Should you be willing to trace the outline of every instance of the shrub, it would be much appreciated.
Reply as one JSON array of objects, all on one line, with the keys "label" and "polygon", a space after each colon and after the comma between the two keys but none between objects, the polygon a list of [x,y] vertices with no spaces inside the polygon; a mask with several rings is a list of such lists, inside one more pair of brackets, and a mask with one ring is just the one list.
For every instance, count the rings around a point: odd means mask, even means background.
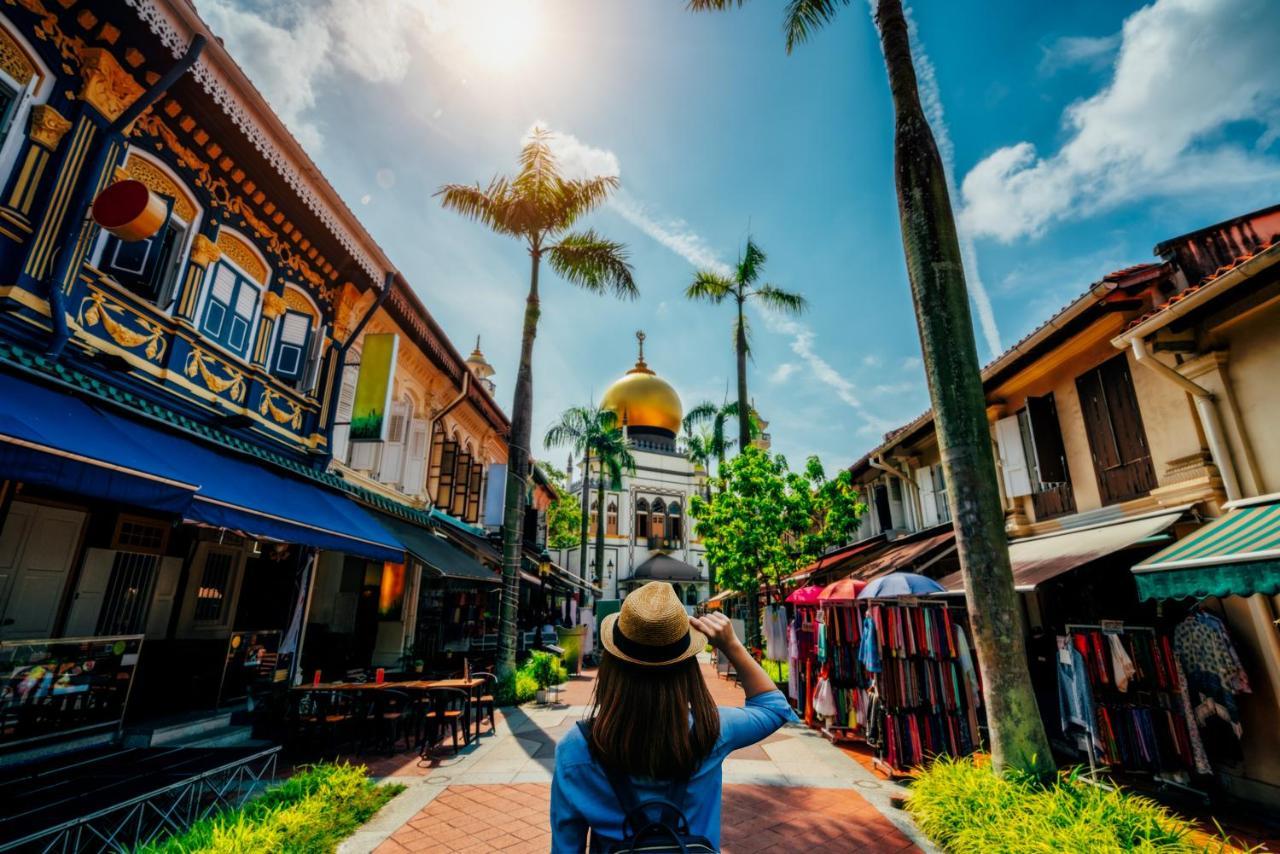
[{"label": "shrub", "polygon": [[496,687],[495,696],[497,704],[502,706],[517,705],[531,701],[535,698],[538,687],[536,680],[522,669],[517,671],[504,680],[499,680]]},{"label": "shrub", "polygon": [[1087,783],[1077,771],[1065,772],[1047,786],[1032,779],[996,775],[989,765],[976,763],[970,758],[954,760],[940,757],[912,783],[908,809],[925,835],[948,851],[1017,852],[1039,852],[1204,851],[1204,847],[1192,842],[1190,825],[1150,799],[1117,789],[1109,790]]},{"label": "shrub", "polygon": [[186,832],[136,849],[141,854],[238,854],[263,851],[282,852],[289,854],[327,854],[372,816],[388,800],[402,790],[403,786],[378,786],[366,776],[366,768],[343,763],[312,766],[241,807],[222,812],[198,822]]},{"label": "shrub", "polygon": [[500,705],[517,705],[534,700],[538,690],[567,681],[568,671],[558,657],[546,652],[533,652],[528,660],[513,674],[505,680],[499,680],[495,694],[496,702]]},{"label": "shrub", "polygon": [[568,678],[567,670],[559,658],[549,653],[541,652],[534,652],[522,670],[527,670],[528,674],[535,680],[538,688],[542,689],[565,682]]}]

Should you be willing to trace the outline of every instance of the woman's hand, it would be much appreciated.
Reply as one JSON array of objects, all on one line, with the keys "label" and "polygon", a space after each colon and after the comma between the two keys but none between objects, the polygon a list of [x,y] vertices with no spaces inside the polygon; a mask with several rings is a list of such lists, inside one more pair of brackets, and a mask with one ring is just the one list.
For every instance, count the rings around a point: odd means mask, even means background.
[{"label": "woman's hand", "polygon": [[704,634],[713,647],[726,652],[735,645],[741,644],[733,630],[731,621],[721,613],[710,612],[700,617],[690,617],[690,624],[692,628]]}]

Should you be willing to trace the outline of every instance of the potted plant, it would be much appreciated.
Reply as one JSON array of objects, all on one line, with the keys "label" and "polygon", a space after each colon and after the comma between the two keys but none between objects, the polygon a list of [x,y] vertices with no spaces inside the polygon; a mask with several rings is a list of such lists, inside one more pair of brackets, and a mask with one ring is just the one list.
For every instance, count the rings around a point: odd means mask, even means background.
[{"label": "potted plant", "polygon": [[538,686],[536,701],[541,704],[545,704],[548,700],[548,688],[563,681],[561,674],[561,668],[555,656],[542,652],[534,652],[530,662],[530,671]]}]

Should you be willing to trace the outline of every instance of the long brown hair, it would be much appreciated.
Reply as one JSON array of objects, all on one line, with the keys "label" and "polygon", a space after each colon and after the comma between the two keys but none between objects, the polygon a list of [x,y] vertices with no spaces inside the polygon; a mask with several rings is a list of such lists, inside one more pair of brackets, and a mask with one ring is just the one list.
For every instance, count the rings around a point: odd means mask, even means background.
[{"label": "long brown hair", "polygon": [[685,779],[691,776],[713,749],[720,732],[719,714],[701,673],[696,656],[668,667],[649,667],[633,665],[602,650],[593,697],[589,743],[592,754],[606,768],[634,776],[665,780]]}]

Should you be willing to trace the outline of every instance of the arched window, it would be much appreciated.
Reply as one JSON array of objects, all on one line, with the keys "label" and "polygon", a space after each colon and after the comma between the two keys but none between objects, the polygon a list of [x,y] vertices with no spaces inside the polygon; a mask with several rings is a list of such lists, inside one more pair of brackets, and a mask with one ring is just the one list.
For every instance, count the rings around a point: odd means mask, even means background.
[{"label": "arched window", "polygon": [[607,506],[606,513],[606,536],[618,536],[618,507],[616,499],[611,498]]},{"label": "arched window", "polygon": [[200,218],[200,209],[194,197],[178,177],[159,161],[137,151],[131,151],[122,169],[130,179],[139,181],[164,201],[167,207],[167,218],[155,235],[144,240],[126,242],[104,231],[99,242],[96,257],[96,266],[128,290],[166,310],[171,306],[182,278],[184,262]]},{"label": "arched window", "polygon": [[[28,121],[35,106],[46,101],[57,81],[44,64],[39,54],[23,36],[0,24],[0,145],[0,185],[7,185],[10,175],[15,177],[6,204],[24,215],[30,214],[40,173],[28,167],[37,161],[32,147],[28,147],[23,163],[26,168],[14,169],[28,137],[27,127],[38,123]],[[37,128],[32,127],[31,139],[39,146]]]},{"label": "arched window", "polygon": [[667,512],[666,531],[665,538],[674,543],[678,543],[682,541],[683,537],[683,528],[680,504],[674,500],[668,504]]},{"label": "arched window", "polygon": [[200,331],[210,339],[238,356],[245,357],[252,343],[254,323],[260,308],[261,296],[269,280],[269,269],[259,253],[242,237],[224,226],[219,233],[217,243],[223,255],[207,274],[205,303],[200,322]]},{"label": "arched window", "polygon": [[660,540],[664,537],[665,525],[665,508],[661,499],[655,499],[651,507],[650,520],[650,530],[648,536],[652,539],[656,539]]},{"label": "arched window", "polygon": [[598,508],[598,502],[596,499],[592,499],[590,503],[590,508],[588,529],[591,536],[594,536],[597,530]]},{"label": "arched window", "polygon": [[634,532],[635,539],[641,539],[648,536],[649,526],[649,504],[646,499],[641,498],[636,501]]},{"label": "arched window", "polygon": [[319,328],[319,312],[306,294],[296,287],[288,286],[282,296],[285,308],[276,325],[275,342],[270,361],[270,370],[277,376],[304,390],[310,390],[314,385],[322,336],[318,334]]}]

